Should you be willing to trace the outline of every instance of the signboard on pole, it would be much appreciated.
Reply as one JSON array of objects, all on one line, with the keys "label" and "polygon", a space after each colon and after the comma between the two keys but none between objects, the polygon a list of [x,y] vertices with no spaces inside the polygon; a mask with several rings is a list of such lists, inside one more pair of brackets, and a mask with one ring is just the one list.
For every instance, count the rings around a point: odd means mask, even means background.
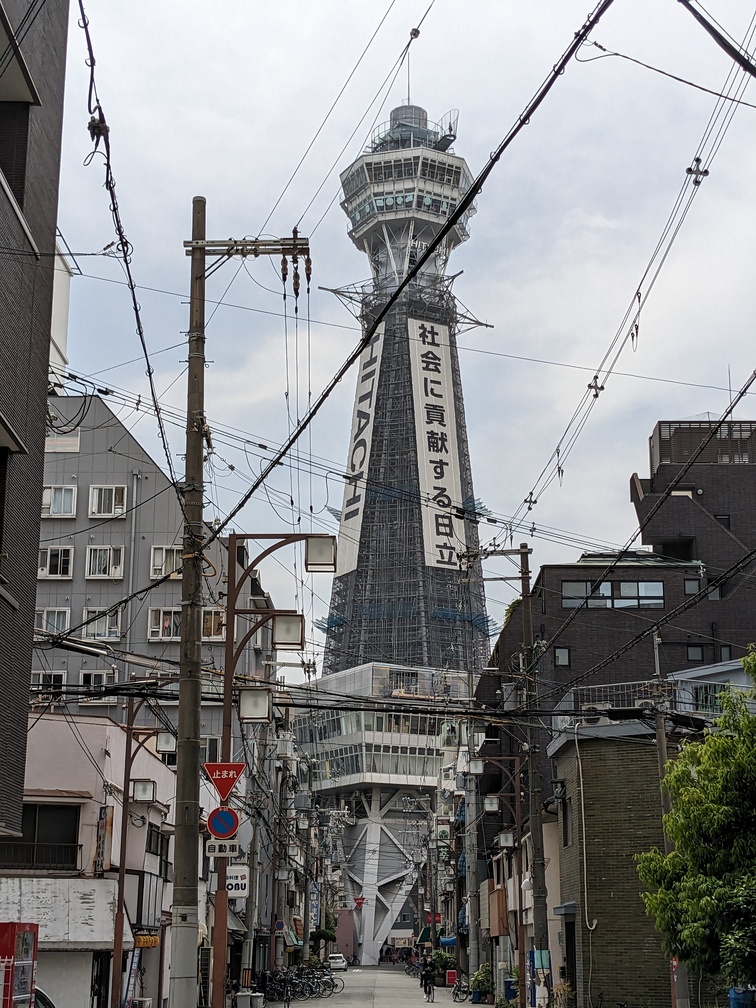
[{"label": "signboard on pole", "polygon": [[227,866],[226,875],[226,888],[230,898],[246,898],[249,893],[249,866],[245,864],[236,864]]},{"label": "signboard on pole", "polygon": [[208,857],[221,858],[237,857],[240,852],[240,845],[238,841],[207,840],[205,844],[205,852]]},{"label": "signboard on pole", "polygon": [[99,809],[97,826],[95,859],[94,872],[98,874],[111,869],[111,858],[113,823],[114,810],[113,806],[101,806]]},{"label": "signboard on pole", "polygon": [[235,835],[239,826],[239,818],[236,812],[232,808],[226,807],[220,807],[211,811],[208,816],[207,823],[207,827],[212,836],[218,839],[225,840],[229,839]]},{"label": "signboard on pole", "polygon": [[204,768],[210,780],[215,787],[221,802],[225,802],[246,768],[246,762],[230,762],[228,763],[205,763]]}]

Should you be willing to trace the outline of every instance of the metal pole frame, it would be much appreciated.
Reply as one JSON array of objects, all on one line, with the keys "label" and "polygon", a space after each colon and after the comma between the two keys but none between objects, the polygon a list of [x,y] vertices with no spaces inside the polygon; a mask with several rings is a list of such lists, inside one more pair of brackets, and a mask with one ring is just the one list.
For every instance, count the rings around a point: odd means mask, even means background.
[{"label": "metal pole frame", "polygon": [[123,796],[121,815],[116,907],[114,922],[114,933],[113,956],[111,967],[111,1003],[114,1008],[120,1008],[122,1003],[123,977],[122,965],[125,924],[125,883],[126,865],[131,779],[131,773],[135,757],[148,741],[158,733],[158,729],[144,729],[144,736],[133,749],[135,717],[145,702],[145,697],[136,702],[132,694],[128,699],[123,782],[122,792]]},{"label": "metal pole frame", "polygon": [[[314,538],[333,538],[327,535],[301,533],[291,534],[248,534],[230,533],[227,540],[228,558],[228,587],[226,599],[226,624],[225,657],[223,681],[223,723],[221,743],[221,762],[229,762],[232,758],[233,709],[234,678],[236,667],[249,641],[259,628],[278,615],[297,615],[296,610],[282,610],[276,609],[252,610],[238,606],[238,600],[243,586],[262,560],[283,547]],[[228,916],[227,865],[226,859],[216,859],[217,885],[215,895],[215,910],[213,934],[212,1008],[224,1008],[228,930]],[[246,565],[241,573],[237,575],[239,544],[251,540],[272,540],[271,544]],[[236,615],[253,615],[259,615],[255,623],[235,640]],[[250,888],[258,881],[250,875]]]}]

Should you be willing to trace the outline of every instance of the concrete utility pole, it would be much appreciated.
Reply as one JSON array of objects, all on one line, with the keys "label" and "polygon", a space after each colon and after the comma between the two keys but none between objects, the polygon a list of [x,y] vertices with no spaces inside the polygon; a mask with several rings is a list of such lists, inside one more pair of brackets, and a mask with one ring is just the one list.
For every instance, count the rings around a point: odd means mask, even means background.
[{"label": "concrete utility pole", "polygon": [[480,919],[478,869],[478,809],[477,778],[471,771],[471,764],[476,755],[474,738],[475,724],[473,713],[473,704],[475,687],[473,671],[468,671],[468,702],[470,706],[470,712],[467,723],[468,769],[465,778],[466,787],[465,800],[465,855],[468,931],[468,972],[470,977],[478,969],[480,962],[479,923]]},{"label": "concrete utility pole", "polygon": [[[534,933],[535,969],[544,971],[546,985],[551,988],[546,881],[542,815],[542,793],[541,748],[539,744],[539,729],[529,720],[527,729],[528,811],[532,851],[533,917]],[[526,676],[525,687],[528,708],[537,708],[539,685],[534,653],[529,558],[530,550],[527,543],[520,543],[520,563],[523,629],[523,667]]]},{"label": "concrete utility pole", "polygon": [[[192,240],[183,244],[191,261],[190,322],[188,337],[188,380],[185,482],[182,488],[184,518],[181,638],[177,753],[175,861],[172,921],[172,950],[168,1008],[190,1008],[197,1003],[198,891],[199,859],[199,802],[201,701],[202,573],[204,540],[203,507],[204,492],[203,475],[205,437],[208,432],[204,410],[205,333],[205,283],[207,258],[228,259],[237,256],[282,255],[282,276],[288,274],[288,254],[294,266],[292,281],[295,297],[299,291],[298,257],[303,256],[308,283],[310,274],[309,243],[295,232],[290,240],[206,240],[206,198],[193,198]],[[227,905],[224,862],[222,871],[223,891],[221,915],[216,912],[216,957],[220,954],[222,966],[216,963],[214,977],[225,976]],[[223,1004],[225,984],[214,984],[213,1005]],[[224,718],[224,751],[228,753],[230,741]],[[226,638],[233,634],[233,622],[227,615]],[[229,556],[229,569],[235,572],[236,556]]]},{"label": "concrete utility pole", "polygon": [[185,480],[182,490],[184,514],[180,672],[179,688],[173,902],[171,938],[172,946],[169,992],[169,1008],[186,1008],[197,1003],[200,730],[202,602],[203,490],[205,331],[205,252],[202,244],[205,238],[206,202],[204,196],[193,199],[190,310],[190,324],[188,336],[188,381]]}]

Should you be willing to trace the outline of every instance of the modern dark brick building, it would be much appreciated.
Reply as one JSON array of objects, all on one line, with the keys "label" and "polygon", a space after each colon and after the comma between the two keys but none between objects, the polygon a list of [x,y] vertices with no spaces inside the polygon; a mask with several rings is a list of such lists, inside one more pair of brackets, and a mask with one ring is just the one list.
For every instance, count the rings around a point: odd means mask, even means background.
[{"label": "modern dark brick building", "polygon": [[[533,620],[536,639],[553,642],[541,660],[541,691],[558,699],[562,688],[580,678],[582,683],[618,683],[651,678],[656,672],[653,640],[647,638],[589,678],[583,676],[661,615],[684,603],[756,546],[756,422],[726,423],[652,516],[648,516],[706,435],[717,427],[713,422],[659,422],[650,440],[651,476],[645,480],[634,474],[630,482],[631,498],[643,527],[641,543],[652,548],[621,554],[585,554],[575,563],[542,567],[533,587]],[[756,595],[753,590],[753,563],[659,631],[659,670],[662,676],[685,669],[741,657],[756,636]],[[505,675],[523,642],[519,616],[515,615],[499,636],[494,653],[494,662]],[[481,700],[495,702],[494,683],[484,680]],[[562,625],[578,610],[569,626]]]},{"label": "modern dark brick building", "polygon": [[[671,988],[669,966],[651,920],[644,914],[634,854],[663,844],[656,749],[652,737],[612,725],[615,734],[602,737],[588,729],[564,735],[553,753],[555,772],[562,784],[564,797],[559,804],[561,893],[557,909],[562,919],[562,946],[565,978],[577,994],[577,1005],[595,1005],[601,992],[607,1005],[625,1001],[664,1008],[670,1004]],[[557,900],[550,898],[550,912]]]},{"label": "modern dark brick building", "polygon": [[68,0],[48,0],[29,9],[28,0],[0,0],[0,50],[4,54],[0,76],[0,686],[4,698],[0,710],[0,733],[4,749],[3,774],[0,783],[0,834],[20,833],[37,566],[37,549],[41,504],[47,385],[62,119]]},{"label": "modern dark brick building", "polygon": [[[630,493],[642,530],[639,548],[619,554],[585,554],[573,563],[542,566],[535,580],[531,597],[534,637],[543,644],[537,677],[541,706],[556,710],[554,718],[541,718],[537,737],[544,782],[545,820],[550,826],[551,858],[559,857],[560,891],[548,891],[548,918],[562,918],[559,947],[552,941],[552,957],[576,991],[578,1006],[591,1005],[602,991],[606,1000],[658,1005],[671,1003],[670,974],[652,923],[644,912],[633,855],[662,842],[657,753],[652,725],[633,719],[620,725],[584,710],[587,705],[626,707],[663,698],[676,702],[674,685],[657,681],[684,672],[693,683],[698,671],[719,662],[726,672],[756,638],[756,606],[752,561],[719,585],[713,583],[756,548],[756,422],[658,422],[650,439],[650,477],[631,476]],[[500,722],[523,702],[523,691],[516,672],[524,638],[520,605],[500,634],[490,663],[500,674],[481,676],[477,699],[497,712],[486,729],[482,757],[520,754],[525,769],[530,761],[520,746],[524,738],[522,724]],[[652,634],[612,658],[641,631],[702,592],[700,599]],[[489,761],[479,785],[483,794],[506,792],[506,774]],[[496,832],[512,825],[505,814],[485,823],[480,837],[490,857]],[[714,687],[694,686],[687,692],[701,703],[712,699]],[[528,836],[527,808],[523,808],[523,836]],[[558,816],[558,843],[553,844],[554,815]],[[527,774],[521,781],[526,805]]]}]

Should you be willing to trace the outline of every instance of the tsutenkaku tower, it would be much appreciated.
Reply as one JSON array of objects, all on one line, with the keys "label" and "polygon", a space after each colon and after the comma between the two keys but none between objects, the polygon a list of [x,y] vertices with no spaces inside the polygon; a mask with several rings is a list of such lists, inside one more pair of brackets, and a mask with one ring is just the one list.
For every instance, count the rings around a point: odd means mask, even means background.
[{"label": "tsutenkaku tower", "polygon": [[[324,671],[329,674],[372,661],[451,670],[477,670],[487,648],[487,624],[479,564],[460,571],[459,554],[478,548],[476,518],[456,342],[459,314],[446,271],[451,251],[467,238],[470,211],[455,225],[388,314],[360,359],[340,522],[338,567],[328,620]],[[408,104],[392,110],[390,122],[377,129],[367,150],[342,173],[343,207],[351,222],[350,238],[367,256],[373,273],[370,281],[336,292],[357,306],[365,330],[446,222],[473,181],[465,160],[451,152],[456,130],[456,114],[446,117],[443,125],[430,123],[423,108]]]}]

